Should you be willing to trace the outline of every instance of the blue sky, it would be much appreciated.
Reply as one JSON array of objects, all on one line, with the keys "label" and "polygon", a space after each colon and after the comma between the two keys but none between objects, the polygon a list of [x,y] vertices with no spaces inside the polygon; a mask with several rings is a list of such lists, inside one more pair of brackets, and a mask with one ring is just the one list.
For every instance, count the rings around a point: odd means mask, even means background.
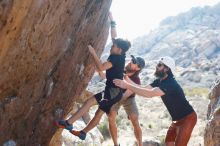
[{"label": "blue sky", "polygon": [[152,30],[158,26],[160,21],[169,16],[174,16],[182,12],[186,12],[187,11],[193,7],[200,6],[202,7],[208,5],[213,5],[219,2],[220,2],[220,0],[113,0],[111,8],[111,10],[115,19],[117,23],[117,29],[119,38],[120,37],[126,38],[130,40],[147,33],[151,30]]}]

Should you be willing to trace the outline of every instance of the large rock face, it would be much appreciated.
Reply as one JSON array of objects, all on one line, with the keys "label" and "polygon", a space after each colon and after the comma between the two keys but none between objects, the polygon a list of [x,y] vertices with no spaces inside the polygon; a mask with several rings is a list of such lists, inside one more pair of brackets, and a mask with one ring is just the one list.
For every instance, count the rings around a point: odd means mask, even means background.
[{"label": "large rock face", "polygon": [[209,95],[210,100],[209,109],[208,107],[207,121],[208,119],[205,131],[204,142],[205,142],[204,145],[207,146],[219,146],[220,144],[220,79],[218,79],[213,86],[211,91]]},{"label": "large rock face", "polygon": [[0,145],[11,143],[24,146],[44,145],[48,145],[52,137],[56,130],[53,125],[53,121],[57,118],[65,116],[71,109],[73,103],[85,88],[91,77],[94,70],[94,65],[91,57],[88,52],[87,46],[90,42],[96,49],[100,56],[108,35],[108,27],[107,18],[111,0],[21,0],[17,1],[11,0],[1,0],[0,3],[0,88]]}]

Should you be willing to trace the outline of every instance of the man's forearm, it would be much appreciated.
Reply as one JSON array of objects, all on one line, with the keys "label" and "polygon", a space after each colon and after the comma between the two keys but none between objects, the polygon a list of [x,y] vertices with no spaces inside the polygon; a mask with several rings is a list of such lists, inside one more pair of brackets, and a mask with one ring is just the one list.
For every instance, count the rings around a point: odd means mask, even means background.
[{"label": "man's forearm", "polygon": [[121,101],[124,101],[125,100],[133,94],[135,94],[133,92],[127,89],[123,94]]},{"label": "man's forearm", "polygon": [[111,38],[113,39],[117,38],[117,33],[115,25],[113,28],[111,25]]},{"label": "man's forearm", "polygon": [[153,97],[153,95],[151,91],[151,89],[147,89],[142,87],[138,87],[134,85],[129,83],[129,85],[128,83],[126,87],[128,87],[126,88],[137,94],[141,96],[143,96],[149,98]]},{"label": "man's forearm", "polygon": [[111,12],[110,11],[109,15],[111,27],[111,38],[114,39],[117,37],[116,24],[116,22],[115,22]]},{"label": "man's forearm", "polygon": [[125,80],[129,83],[135,86],[140,87],[142,86],[138,84],[137,84],[131,80],[129,76],[126,76]]},{"label": "man's forearm", "polygon": [[93,53],[92,55],[94,59],[95,63],[96,66],[98,71],[102,71],[102,64],[100,60],[97,55],[98,54]]}]

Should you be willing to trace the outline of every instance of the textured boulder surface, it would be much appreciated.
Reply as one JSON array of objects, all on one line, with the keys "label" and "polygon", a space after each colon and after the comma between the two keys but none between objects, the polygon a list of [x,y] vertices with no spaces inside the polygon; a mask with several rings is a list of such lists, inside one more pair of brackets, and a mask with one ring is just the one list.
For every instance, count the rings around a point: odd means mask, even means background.
[{"label": "textured boulder surface", "polygon": [[53,125],[53,121],[58,118],[65,117],[70,110],[74,102],[80,95],[87,85],[94,71],[94,66],[93,61],[88,52],[87,46],[89,43],[93,45],[100,56],[107,39],[108,33],[108,25],[107,20],[109,8],[111,4],[111,0],[23,0],[16,1],[12,0],[1,0],[0,3],[0,88],[0,145],[12,143],[19,145],[27,145],[31,146],[38,145],[48,145],[56,130]]},{"label": "textured boulder surface", "polygon": [[208,110],[207,119],[207,123],[205,131],[204,140],[204,145],[207,146],[219,146],[220,144],[220,79],[218,79],[214,84],[211,91],[209,95],[210,102]]}]

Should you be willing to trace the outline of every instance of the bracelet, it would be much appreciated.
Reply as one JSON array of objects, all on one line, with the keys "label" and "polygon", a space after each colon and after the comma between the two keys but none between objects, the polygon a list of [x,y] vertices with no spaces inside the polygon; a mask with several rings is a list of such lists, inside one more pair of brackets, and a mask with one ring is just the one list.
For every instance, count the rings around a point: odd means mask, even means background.
[{"label": "bracelet", "polygon": [[116,27],[116,22],[115,21],[111,21],[111,26],[112,28]]}]

